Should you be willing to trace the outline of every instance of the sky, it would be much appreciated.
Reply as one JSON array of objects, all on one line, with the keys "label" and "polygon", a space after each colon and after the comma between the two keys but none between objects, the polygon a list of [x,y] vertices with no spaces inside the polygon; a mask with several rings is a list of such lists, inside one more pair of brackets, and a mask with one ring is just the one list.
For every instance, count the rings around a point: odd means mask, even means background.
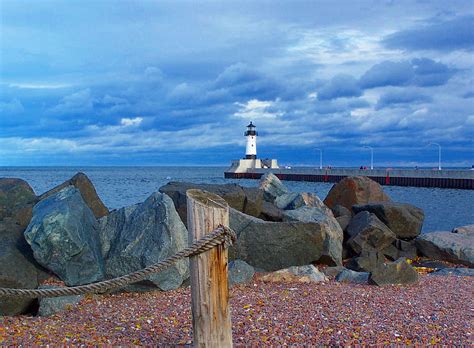
[{"label": "sky", "polygon": [[287,165],[319,165],[319,148],[323,154],[323,165],[357,166],[370,164],[370,147],[374,148],[374,166],[437,166],[439,145],[441,146],[443,166],[471,166],[474,162],[474,4],[473,0],[351,1],[97,1],[0,0],[0,166],[109,165],[225,165],[245,155],[245,129],[250,120],[258,127],[257,157],[274,158]]}]

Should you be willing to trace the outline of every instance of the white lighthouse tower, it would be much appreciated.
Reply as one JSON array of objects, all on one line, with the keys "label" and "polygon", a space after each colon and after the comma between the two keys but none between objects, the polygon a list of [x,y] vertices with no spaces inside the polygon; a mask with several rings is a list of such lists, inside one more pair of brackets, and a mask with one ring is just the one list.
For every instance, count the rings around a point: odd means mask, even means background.
[{"label": "white lighthouse tower", "polygon": [[255,129],[255,125],[251,121],[249,125],[247,127],[247,131],[243,135],[247,137],[246,150],[246,154],[245,158],[248,159],[256,159],[257,157],[256,138],[258,134]]},{"label": "white lighthouse tower", "polygon": [[244,136],[247,137],[245,158],[238,160],[233,160],[230,168],[225,171],[225,178],[241,178],[243,174],[247,173],[251,173],[256,169],[279,169],[278,164],[276,159],[257,159],[256,139],[258,135],[256,131],[256,126],[251,122],[247,127],[247,131],[244,132]]}]

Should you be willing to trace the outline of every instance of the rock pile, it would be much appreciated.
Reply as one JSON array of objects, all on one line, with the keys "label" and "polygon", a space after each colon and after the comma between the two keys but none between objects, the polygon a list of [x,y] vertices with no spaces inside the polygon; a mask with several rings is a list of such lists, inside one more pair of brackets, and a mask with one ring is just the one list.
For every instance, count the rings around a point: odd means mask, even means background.
[{"label": "rock pile", "polygon": [[[296,281],[305,282],[326,281],[334,278],[338,281],[379,285],[415,283],[418,279],[418,274],[407,259],[414,259],[420,254],[432,259],[457,263],[474,267],[473,226],[458,227],[451,232],[438,232],[420,234],[424,218],[423,211],[411,205],[394,202],[384,193],[380,185],[365,177],[347,178],[333,186],[323,203],[316,194],[290,192],[276,176],[270,173],[262,177],[259,187],[249,188],[234,184],[218,185],[171,182],[161,188],[144,202],[109,212],[98,196],[90,180],[82,172],[38,197],[27,183],[19,179],[0,179],[0,287],[36,288],[52,273],[70,286],[95,282],[123,275],[146,267],[174,254],[188,245],[186,191],[192,187],[220,195],[230,205],[230,227],[236,232],[237,240],[229,251],[229,277],[231,285],[249,282],[256,272],[264,272],[263,280],[270,281]],[[148,277],[141,285],[163,290],[174,289],[188,283],[189,274],[188,263],[186,259],[162,272]],[[38,305],[35,301],[15,298],[0,301],[0,315],[13,315],[27,312]],[[47,315],[65,305],[62,301],[42,301],[43,314]],[[469,270],[444,272],[449,274],[472,275]]]}]

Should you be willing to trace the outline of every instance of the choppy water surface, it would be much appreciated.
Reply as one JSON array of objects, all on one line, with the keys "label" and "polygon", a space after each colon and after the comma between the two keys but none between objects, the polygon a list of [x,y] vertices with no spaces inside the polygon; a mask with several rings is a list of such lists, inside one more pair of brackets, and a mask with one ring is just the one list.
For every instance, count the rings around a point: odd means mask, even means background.
[{"label": "choppy water surface", "polygon": [[[118,208],[143,201],[151,194],[170,181],[185,181],[199,183],[206,183],[221,184],[234,182],[244,186],[254,186],[258,185],[258,180],[234,180],[224,179],[223,174],[225,167],[0,167],[0,177],[12,177],[21,178],[29,182],[37,194],[41,194],[68,179],[81,170],[89,176],[102,200],[111,209]],[[423,209],[426,215],[423,231],[428,232],[438,230],[450,230],[454,227],[469,224],[474,224],[474,191],[468,190],[404,187],[391,186],[383,188],[394,201],[410,203]],[[302,182],[284,181],[285,185],[292,191],[303,192],[303,191],[316,193],[321,199],[325,198],[332,184],[328,183]]]}]

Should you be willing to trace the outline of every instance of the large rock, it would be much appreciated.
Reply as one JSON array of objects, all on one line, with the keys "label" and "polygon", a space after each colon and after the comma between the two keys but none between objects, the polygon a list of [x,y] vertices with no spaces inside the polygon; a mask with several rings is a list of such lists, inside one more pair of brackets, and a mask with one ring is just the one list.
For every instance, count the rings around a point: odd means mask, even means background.
[{"label": "large rock", "polygon": [[306,265],[315,262],[325,263],[331,265],[339,265],[343,262],[341,258],[343,234],[336,221],[337,228],[326,221],[316,222],[268,222],[239,212],[234,209],[230,209],[230,227],[237,233],[237,240],[228,252],[231,259],[242,259],[254,267],[269,271],[273,271],[292,266]]},{"label": "large rock", "polygon": [[375,202],[390,201],[389,196],[384,193],[381,185],[367,177],[346,177],[332,187],[324,201],[327,206],[332,209],[337,205],[341,205],[350,210],[351,210],[352,206],[358,204],[365,204]]},{"label": "large rock", "polygon": [[344,269],[336,275],[335,280],[339,282],[351,283],[358,284],[368,284],[370,275],[370,273],[366,272],[359,272],[347,269]]},{"label": "large rock", "polygon": [[284,211],[275,206],[272,202],[263,201],[261,214],[260,214],[259,218],[266,221],[270,221],[279,222],[283,220],[283,217]]},{"label": "large rock", "polygon": [[341,216],[336,217],[336,219],[340,226],[343,231],[346,231],[349,224],[351,220],[351,216],[343,215]]},{"label": "large rock", "polygon": [[[39,280],[43,280],[46,274],[36,262],[33,257],[33,254],[23,235],[23,228],[10,218],[5,218],[0,224],[0,287],[11,288],[27,288],[32,289],[38,286]],[[0,315],[15,315],[29,312],[30,308],[35,304],[36,300],[18,297],[0,297]]]},{"label": "large rock", "polygon": [[228,278],[229,286],[236,284],[244,284],[249,282],[253,277],[255,273],[255,269],[244,261],[240,260],[229,261],[228,270]]},{"label": "large rock", "polygon": [[462,234],[467,235],[474,235],[474,224],[470,224],[472,225],[467,225],[454,228],[452,231],[454,233]]},{"label": "large rock", "polygon": [[278,178],[272,173],[267,173],[261,178],[259,187],[264,193],[264,199],[269,202],[273,203],[276,198],[288,192],[288,190]]},{"label": "large rock", "polygon": [[226,184],[222,185],[206,184],[199,184],[184,182],[171,182],[159,188],[159,191],[168,195],[172,199],[176,209],[183,222],[187,225],[187,214],[186,191],[190,189],[198,189],[216,194],[223,198],[232,208],[253,216],[259,216],[262,210],[263,198],[263,192],[257,189],[247,188],[243,188],[236,184]]},{"label": "large rock", "polygon": [[302,207],[306,206],[311,207],[316,207],[320,209],[325,211],[326,214],[333,215],[331,210],[327,207],[324,204],[317,195],[310,193],[304,192],[302,193],[286,193],[279,196],[275,199],[274,204],[279,208],[285,210],[293,210]]},{"label": "large rock", "polygon": [[408,241],[401,240],[397,239],[392,244],[381,250],[382,253],[389,258],[394,261],[400,259],[398,258],[404,257],[408,259],[414,259],[418,256],[417,253],[417,249],[414,240]]},{"label": "large rock", "polygon": [[[72,296],[50,297],[41,298],[39,301],[39,305],[38,316],[42,316],[44,317],[53,315],[64,311],[71,307],[72,307],[78,304],[85,295],[74,295]],[[50,286],[40,286],[40,289],[53,289],[59,287],[54,286]]]},{"label": "large rock", "polygon": [[33,250],[34,257],[40,264],[57,275],[69,286],[91,283],[102,280],[104,276],[104,266],[101,254],[97,220],[91,210],[84,201],[79,190],[73,186],[69,186],[41,201],[33,208],[33,217],[24,234],[27,241]]},{"label": "large rock", "polygon": [[389,202],[379,202],[377,203],[373,203],[361,205],[355,205],[351,208],[356,214],[362,211],[367,211],[376,215],[380,221],[381,221],[391,229],[399,239],[415,239],[421,232],[424,219],[424,214],[423,210],[412,205],[403,203]]},{"label": "large rock", "polygon": [[360,256],[352,258],[350,262],[348,263],[346,267],[352,270],[359,272],[372,272],[383,265],[385,261],[385,258],[382,253],[375,251],[363,251]]},{"label": "large rock", "polygon": [[470,268],[444,268],[434,272],[428,274],[431,276],[446,276],[450,275],[454,276],[473,277],[474,277],[474,269]]},{"label": "large rock", "polygon": [[82,196],[83,199],[87,205],[92,211],[94,215],[97,219],[102,217],[108,214],[109,212],[107,208],[103,203],[99,197],[92,183],[88,177],[83,173],[78,173],[70,179],[50,190],[42,194],[39,198],[43,200],[60,191],[66,187],[73,186],[77,188]]},{"label": "large rock", "polygon": [[[99,220],[100,226],[100,238],[107,277],[112,278],[145,268],[175,254],[188,246],[188,237],[186,228],[177,213],[170,197],[157,191],[143,203],[123,208],[112,212],[107,216]],[[151,275],[147,279],[163,290],[168,290],[178,288],[189,275],[188,260],[181,260],[161,272]]]},{"label": "large rock", "polygon": [[329,281],[325,274],[321,272],[313,265],[305,265],[303,266],[294,266],[284,269],[283,269],[263,275],[260,279],[267,282],[292,282],[309,283]]},{"label": "large rock", "polygon": [[474,267],[474,235],[470,234],[454,233],[441,231],[441,232],[422,233],[416,240],[416,245],[419,252],[424,255],[432,259],[446,261],[466,265],[470,267]]},{"label": "large rock", "polygon": [[336,218],[339,217],[345,216],[352,217],[352,214],[350,210],[345,207],[341,205],[337,205],[332,208],[331,209],[333,213],[333,214]]},{"label": "large rock", "polygon": [[0,221],[8,217],[12,218],[15,222],[24,228],[26,228],[31,219],[33,206],[36,202],[37,198],[31,186],[25,181],[21,179],[11,178],[0,178]]},{"label": "large rock", "polygon": [[358,255],[364,250],[382,250],[396,240],[396,235],[374,215],[364,210],[353,217],[347,228],[347,232],[350,237],[347,243]]},{"label": "large rock", "polygon": [[383,266],[376,269],[371,272],[370,282],[376,285],[401,284],[410,284],[418,282],[418,273],[408,263],[405,258],[401,258],[396,261],[388,264],[384,264]]}]

